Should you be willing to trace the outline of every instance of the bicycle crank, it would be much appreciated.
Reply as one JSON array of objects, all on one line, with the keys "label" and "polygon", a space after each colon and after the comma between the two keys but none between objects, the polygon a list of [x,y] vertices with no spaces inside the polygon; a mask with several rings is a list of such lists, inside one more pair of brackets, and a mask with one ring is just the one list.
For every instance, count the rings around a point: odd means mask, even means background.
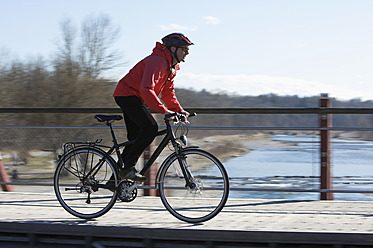
[{"label": "bicycle crank", "polygon": [[123,202],[130,202],[134,200],[136,198],[137,194],[137,188],[138,184],[135,182],[128,180],[122,180],[119,185],[118,190],[119,190],[119,194],[118,198]]}]

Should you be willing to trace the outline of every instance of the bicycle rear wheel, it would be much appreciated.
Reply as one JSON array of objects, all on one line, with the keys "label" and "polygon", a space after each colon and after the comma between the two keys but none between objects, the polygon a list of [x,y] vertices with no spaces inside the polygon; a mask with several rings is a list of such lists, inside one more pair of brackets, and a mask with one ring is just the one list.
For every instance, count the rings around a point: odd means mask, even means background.
[{"label": "bicycle rear wheel", "polygon": [[117,196],[117,191],[112,189],[114,192],[106,188],[106,183],[111,179],[114,186],[117,181],[118,176],[116,171],[115,162],[109,157],[105,157],[105,153],[96,148],[87,146],[74,149],[64,155],[59,162],[54,177],[54,189],[58,200],[64,209],[76,217],[87,219],[96,218],[104,214],[110,210],[115,203]]},{"label": "bicycle rear wheel", "polygon": [[159,180],[159,192],[163,203],[169,212],[177,218],[187,222],[196,223],[209,220],[217,215],[223,208],[228,198],[229,192],[229,179],[226,170],[220,161],[208,152],[198,149],[187,149],[182,152],[182,160],[184,165],[191,177],[194,187],[187,186],[178,160],[176,154],[171,155],[165,162],[160,171]]}]

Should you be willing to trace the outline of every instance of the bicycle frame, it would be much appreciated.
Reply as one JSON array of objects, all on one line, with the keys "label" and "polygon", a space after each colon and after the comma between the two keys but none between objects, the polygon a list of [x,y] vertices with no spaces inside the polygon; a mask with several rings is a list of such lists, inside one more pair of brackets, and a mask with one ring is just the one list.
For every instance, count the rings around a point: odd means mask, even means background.
[{"label": "bicycle frame", "polygon": [[[164,149],[170,141],[175,149],[186,183],[186,187],[190,185],[190,175],[187,171],[183,162],[181,155],[181,150],[182,146],[177,141],[171,125],[169,120],[165,119],[166,129],[158,131],[156,136],[160,136],[165,135],[162,140],[153,153],[143,168],[139,173],[144,176],[145,174],[159,156]],[[129,145],[135,141],[127,141],[119,144],[116,138],[115,133],[111,124],[112,122],[105,123],[109,126],[114,145],[106,152],[104,158],[109,157],[115,152],[118,158],[119,164],[123,167],[124,163],[121,156],[120,148]],[[102,163],[99,163],[86,175],[84,179],[88,178]],[[97,145],[95,146],[101,147],[110,148],[107,146]]]},{"label": "bicycle frame", "polygon": [[[101,139],[93,142],[72,142],[64,144],[64,154],[59,157],[59,162],[54,177],[54,190],[58,200],[66,211],[75,216],[85,219],[97,218],[108,212],[118,200],[125,202],[131,202],[137,197],[138,188],[143,183],[132,180],[122,180],[120,170],[124,164],[121,155],[122,147],[130,146],[136,141],[128,141],[118,144],[112,124],[116,120],[123,119],[118,115],[96,115],[95,118],[109,126],[112,138],[112,147],[101,143]],[[162,203],[171,214],[180,220],[192,223],[207,221],[217,215],[223,208],[228,198],[229,190],[229,178],[223,165],[214,155],[195,146],[186,146],[186,133],[178,133],[179,124],[174,130],[167,115],[165,119],[166,129],[157,131],[156,136],[163,136],[155,150],[140,172],[141,176],[145,174],[164,150],[172,144],[174,151],[164,159],[157,173],[154,186],[159,192]],[[175,113],[181,127],[187,122],[185,116]],[[92,203],[89,208],[85,207]]]}]

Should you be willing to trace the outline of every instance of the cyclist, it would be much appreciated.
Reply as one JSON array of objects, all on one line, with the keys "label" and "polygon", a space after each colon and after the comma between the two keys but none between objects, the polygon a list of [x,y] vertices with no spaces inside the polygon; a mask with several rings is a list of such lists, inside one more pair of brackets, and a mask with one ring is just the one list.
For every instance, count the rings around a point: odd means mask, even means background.
[{"label": "cyclist", "polygon": [[127,136],[128,140],[134,140],[133,144],[125,147],[121,155],[124,162],[124,168],[121,168],[119,174],[122,179],[131,179],[137,181],[147,181],[146,177],[137,172],[135,166],[142,152],[149,146],[156,136],[158,129],[158,125],[153,117],[147,107],[161,114],[171,114],[175,112],[179,112],[187,116],[190,115],[182,107],[177,100],[174,89],[174,79],[180,62],[185,62],[185,58],[189,53],[189,46],[193,44],[186,36],[180,33],[173,33],[162,38],[162,44],[157,42],[152,54],[148,56],[139,62],[119,81],[113,95],[116,102],[122,110],[127,130]]}]

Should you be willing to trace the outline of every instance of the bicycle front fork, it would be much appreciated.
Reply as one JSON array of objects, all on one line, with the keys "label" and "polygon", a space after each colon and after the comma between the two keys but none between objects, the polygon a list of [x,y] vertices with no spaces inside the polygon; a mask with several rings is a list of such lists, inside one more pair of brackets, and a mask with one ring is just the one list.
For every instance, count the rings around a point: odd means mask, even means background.
[{"label": "bicycle front fork", "polygon": [[196,185],[194,182],[193,177],[191,174],[189,169],[188,168],[188,164],[186,159],[187,157],[186,155],[182,154],[180,150],[177,152],[177,156],[180,167],[185,180],[185,187],[189,187],[192,189],[193,189],[197,186]]}]

